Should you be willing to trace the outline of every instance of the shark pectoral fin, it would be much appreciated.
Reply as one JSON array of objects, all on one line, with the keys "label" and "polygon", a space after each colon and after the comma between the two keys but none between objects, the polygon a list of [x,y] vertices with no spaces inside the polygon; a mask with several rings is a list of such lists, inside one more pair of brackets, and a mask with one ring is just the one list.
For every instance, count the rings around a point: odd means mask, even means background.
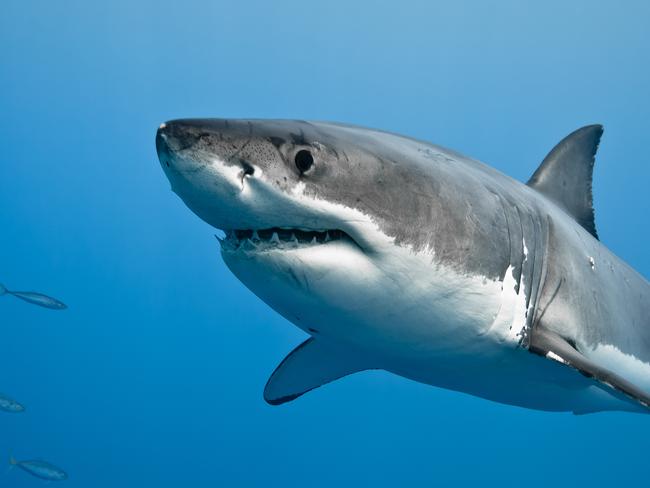
[{"label": "shark pectoral fin", "polygon": [[592,179],[595,156],[603,130],[602,125],[590,125],[577,130],[570,134],[557,144],[546,157],[526,185],[533,188],[552,200],[566,210],[579,223],[596,238],[598,238],[595,224],[592,191]]},{"label": "shark pectoral fin", "polygon": [[645,407],[650,409],[650,396],[645,392],[624,378],[613,372],[598,365],[583,355],[572,345],[558,334],[538,326],[532,330],[529,346],[529,351],[534,353],[559,362],[575,369],[585,376],[593,379],[623,394],[639,403]]},{"label": "shark pectoral fin", "polygon": [[309,338],[290,353],[275,370],[269,379],[264,390],[264,398],[270,405],[278,405],[291,401],[309,391],[350,374],[372,368],[358,357],[353,357],[349,353],[314,338]]}]

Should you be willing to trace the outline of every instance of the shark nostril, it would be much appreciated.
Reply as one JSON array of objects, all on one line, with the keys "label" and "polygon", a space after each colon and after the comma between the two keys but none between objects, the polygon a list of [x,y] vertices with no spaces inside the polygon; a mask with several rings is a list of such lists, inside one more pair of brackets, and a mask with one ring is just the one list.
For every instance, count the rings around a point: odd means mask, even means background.
[{"label": "shark nostril", "polygon": [[251,176],[254,174],[255,170],[253,166],[245,162],[242,162],[243,172],[244,172],[244,176]]}]

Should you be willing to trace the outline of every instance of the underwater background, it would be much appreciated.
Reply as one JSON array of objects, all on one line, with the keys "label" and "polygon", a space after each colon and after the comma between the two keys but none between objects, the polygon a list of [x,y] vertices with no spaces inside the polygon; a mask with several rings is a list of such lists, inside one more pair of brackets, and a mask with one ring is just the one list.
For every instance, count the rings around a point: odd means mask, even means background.
[{"label": "underwater background", "polygon": [[[395,131],[458,150],[525,182],[559,139],[584,124],[601,123],[606,126],[594,174],[596,224],[602,241],[647,278],[650,274],[648,247],[650,104],[650,2],[563,1],[423,2],[341,1],[63,1],[3,0],[0,15],[0,280],[10,289],[41,291],[64,301],[68,310],[43,309],[8,296],[0,297],[0,391],[26,405],[25,413],[0,413],[0,458],[44,459],[66,470],[68,487],[363,486],[644,486],[648,480],[650,416],[616,413],[579,416],[529,411],[423,385],[381,372],[364,372],[330,384],[282,407],[269,407],[262,399],[263,386],[278,362],[306,337],[242,286],[222,264],[213,230],[190,212],[171,191],[156,157],[154,136],[160,122],[179,117],[244,117],[334,120]],[[34,487],[45,483],[20,470],[0,467],[0,487]]]}]

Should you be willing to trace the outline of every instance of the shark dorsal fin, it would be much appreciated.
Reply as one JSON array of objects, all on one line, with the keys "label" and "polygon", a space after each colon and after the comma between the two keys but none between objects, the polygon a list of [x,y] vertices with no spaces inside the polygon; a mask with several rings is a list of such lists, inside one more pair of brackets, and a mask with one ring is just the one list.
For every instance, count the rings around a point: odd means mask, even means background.
[{"label": "shark dorsal fin", "polygon": [[527,184],[555,202],[568,212],[578,223],[598,239],[595,223],[592,190],[592,179],[595,156],[603,131],[602,125],[590,125],[577,130],[566,137],[553,148],[530,179]]}]

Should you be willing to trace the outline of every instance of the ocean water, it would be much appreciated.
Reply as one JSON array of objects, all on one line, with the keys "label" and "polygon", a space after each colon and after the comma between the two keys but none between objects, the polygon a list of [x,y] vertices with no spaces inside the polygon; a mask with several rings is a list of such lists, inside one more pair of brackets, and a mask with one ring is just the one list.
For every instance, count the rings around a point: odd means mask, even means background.
[{"label": "ocean water", "polygon": [[[2,0],[0,22],[0,281],[12,289],[41,291],[63,300],[70,308],[61,312],[35,307],[8,296],[0,297],[0,390],[27,406],[23,414],[0,413],[0,457],[48,460],[69,472],[68,487],[395,486],[646,486],[650,416],[615,413],[579,416],[528,411],[422,385],[381,372],[358,373],[277,408],[262,400],[262,389],[273,368],[305,336],[245,289],[222,264],[212,229],[192,214],[170,190],[155,155],[154,134],[161,121],[181,117],[269,117],[343,121],[399,132],[458,150],[525,181],[554,144],[571,131],[590,122],[605,124],[594,180],[597,227],[602,241],[645,276],[650,276],[648,249],[650,73],[650,3],[638,1],[455,2],[143,1],[113,0],[109,2]],[[0,487],[35,487],[44,483],[17,469],[0,470]]]}]

